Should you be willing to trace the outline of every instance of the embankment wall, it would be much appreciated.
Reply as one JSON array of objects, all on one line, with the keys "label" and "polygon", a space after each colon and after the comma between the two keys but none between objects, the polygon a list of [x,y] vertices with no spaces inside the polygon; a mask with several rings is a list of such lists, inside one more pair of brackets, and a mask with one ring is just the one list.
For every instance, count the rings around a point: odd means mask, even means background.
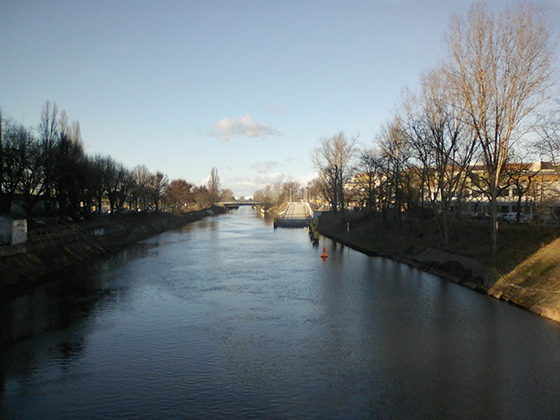
[{"label": "embankment wall", "polygon": [[226,213],[224,208],[214,207],[210,209],[186,213],[180,216],[168,214],[132,215],[128,217],[110,219],[104,220],[102,224],[75,226],[53,233],[36,236],[30,231],[30,240],[25,244],[20,246],[15,254],[13,247],[0,254],[0,288],[5,296],[20,292],[43,281],[47,276],[110,253],[139,241],[163,232],[179,228],[214,214]]}]

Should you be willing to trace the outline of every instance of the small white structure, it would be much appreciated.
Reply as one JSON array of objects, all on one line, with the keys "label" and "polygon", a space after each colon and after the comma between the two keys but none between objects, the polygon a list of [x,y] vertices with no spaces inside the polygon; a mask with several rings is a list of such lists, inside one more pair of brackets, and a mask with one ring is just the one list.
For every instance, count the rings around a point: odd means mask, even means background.
[{"label": "small white structure", "polygon": [[27,220],[12,214],[0,214],[0,245],[13,245],[27,242]]}]

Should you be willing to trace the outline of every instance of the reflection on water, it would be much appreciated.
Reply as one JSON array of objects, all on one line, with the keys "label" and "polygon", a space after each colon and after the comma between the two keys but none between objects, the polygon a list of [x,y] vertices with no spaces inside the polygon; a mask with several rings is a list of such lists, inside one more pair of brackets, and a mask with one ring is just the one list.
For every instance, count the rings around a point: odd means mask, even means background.
[{"label": "reflection on water", "polygon": [[[304,229],[276,229],[243,208],[234,213],[198,222],[182,230],[154,237],[90,268],[76,271],[1,305],[2,343],[12,345],[1,354],[0,379],[2,386],[0,418],[15,419],[60,418],[174,418],[560,418],[560,327],[527,312],[392,261],[367,257],[322,238],[319,248],[312,246]],[[324,262],[319,255],[325,246],[330,257]]]}]

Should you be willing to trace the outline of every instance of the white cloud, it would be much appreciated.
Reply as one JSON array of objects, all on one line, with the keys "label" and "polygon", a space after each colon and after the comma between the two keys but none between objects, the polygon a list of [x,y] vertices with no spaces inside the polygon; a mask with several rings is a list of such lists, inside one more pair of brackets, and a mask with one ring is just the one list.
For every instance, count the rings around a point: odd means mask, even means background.
[{"label": "white cloud", "polygon": [[261,137],[265,138],[269,135],[278,135],[278,132],[272,129],[270,125],[264,124],[259,124],[253,121],[251,116],[249,114],[237,120],[227,117],[220,120],[211,128],[210,135],[213,137],[219,137],[220,141],[228,141],[232,136],[237,135],[253,138]]},{"label": "white cloud", "polygon": [[306,187],[309,182],[318,177],[318,173],[311,173],[309,174],[295,177],[295,180],[300,183],[300,185]]}]

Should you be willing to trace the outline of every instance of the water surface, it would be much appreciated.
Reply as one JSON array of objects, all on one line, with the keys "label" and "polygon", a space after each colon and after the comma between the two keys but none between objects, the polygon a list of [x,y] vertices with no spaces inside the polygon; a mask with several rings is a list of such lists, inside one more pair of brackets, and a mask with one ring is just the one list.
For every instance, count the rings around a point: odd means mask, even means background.
[{"label": "water surface", "polygon": [[[521,309],[387,259],[369,257],[321,238],[320,247],[313,247],[305,229],[273,229],[271,225],[256,217],[248,207],[226,215],[206,219],[177,232],[167,232],[130,248],[91,268],[78,270],[0,306],[4,340],[17,342],[0,355],[0,419],[292,418],[304,419],[429,418],[549,419],[560,418],[560,326]],[[329,256],[325,262],[320,257],[324,246]]]}]

